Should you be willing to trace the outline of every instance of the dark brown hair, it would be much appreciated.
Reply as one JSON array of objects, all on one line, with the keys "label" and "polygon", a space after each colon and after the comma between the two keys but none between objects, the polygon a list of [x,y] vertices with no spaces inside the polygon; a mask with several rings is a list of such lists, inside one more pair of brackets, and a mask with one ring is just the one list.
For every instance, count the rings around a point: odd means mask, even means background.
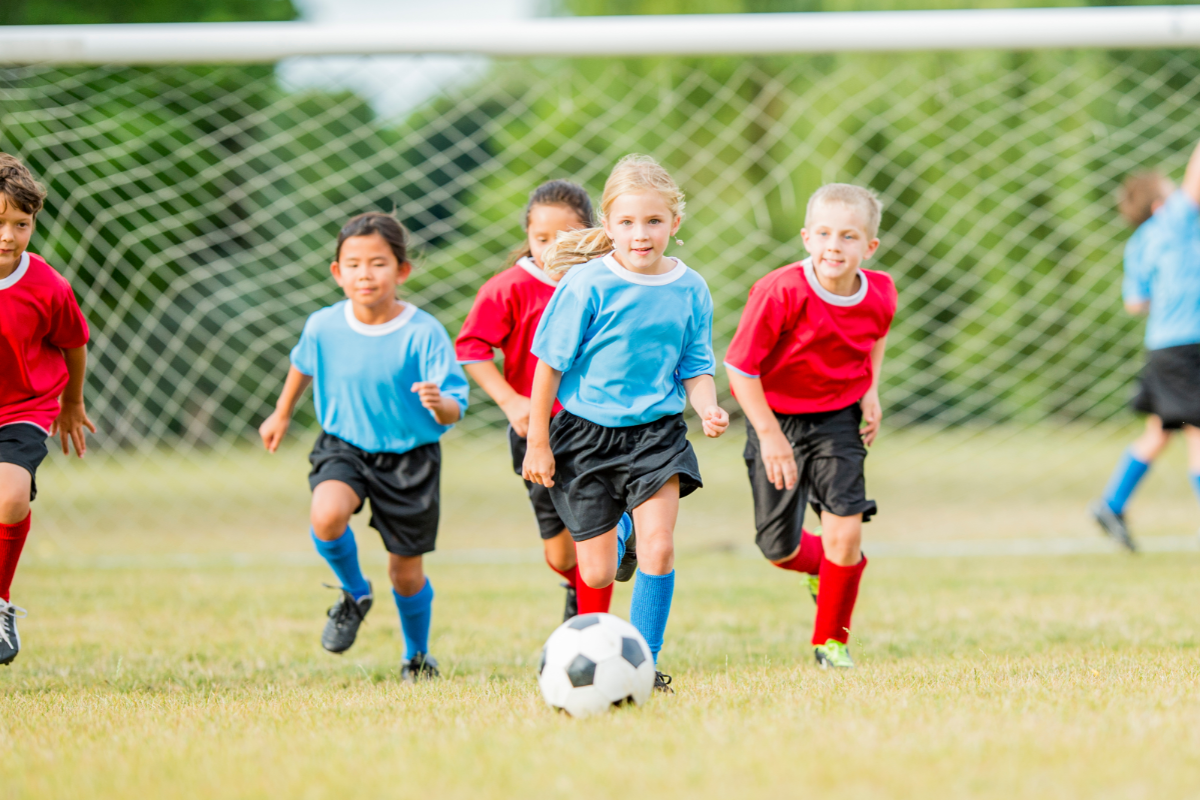
[{"label": "dark brown hair", "polygon": [[353,217],[343,226],[338,235],[335,260],[340,260],[341,247],[348,238],[359,236],[380,235],[388,244],[401,265],[408,261],[409,234],[402,224],[393,215],[380,212],[367,212]]},{"label": "dark brown hair", "polygon": [[1134,227],[1138,227],[1153,215],[1154,205],[1166,199],[1174,187],[1168,178],[1160,171],[1145,171],[1130,176],[1123,184],[1118,203],[1118,210],[1122,217]]},{"label": "dark brown hair", "polygon": [[[524,211],[523,222],[523,230],[528,230],[530,214],[536,206],[559,206],[574,212],[585,227],[592,227],[596,224],[592,205],[586,190],[581,186],[573,182],[564,180],[551,180],[539,186],[530,196]],[[508,261],[510,266],[521,259],[531,255],[527,237],[510,253]]]},{"label": "dark brown hair", "polygon": [[22,211],[36,218],[37,213],[42,209],[46,193],[44,189],[34,178],[31,172],[20,160],[6,153],[0,153],[0,193]]}]

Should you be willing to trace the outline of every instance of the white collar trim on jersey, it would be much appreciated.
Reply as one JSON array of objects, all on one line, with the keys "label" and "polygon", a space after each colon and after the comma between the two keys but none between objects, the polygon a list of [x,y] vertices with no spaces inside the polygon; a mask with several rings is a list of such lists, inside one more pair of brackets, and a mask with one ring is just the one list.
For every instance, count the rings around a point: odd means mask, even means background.
[{"label": "white collar trim on jersey", "polygon": [[16,269],[8,276],[0,281],[0,290],[8,289],[14,285],[21,279],[28,269],[30,262],[30,256],[27,250],[22,255],[19,263]]},{"label": "white collar trim on jersey", "polygon": [[552,286],[556,286],[557,282],[552,279],[540,268],[536,264],[531,257],[526,256],[518,260],[515,264],[543,283]]},{"label": "white collar trim on jersey", "polygon": [[344,311],[346,322],[351,329],[360,334],[373,337],[386,335],[396,331],[409,322],[415,315],[417,308],[410,303],[405,302],[403,311],[396,317],[386,323],[374,325],[364,324],[355,317],[351,303],[348,299],[344,304]]},{"label": "white collar trim on jersey", "polygon": [[669,284],[683,277],[689,269],[679,258],[671,258],[677,265],[666,273],[652,275],[642,274],[626,269],[618,263],[611,252],[602,258],[604,265],[617,276],[631,283],[650,286],[657,286]]},{"label": "white collar trim on jersey", "polygon": [[811,289],[824,301],[832,305],[847,307],[857,305],[866,297],[868,290],[868,283],[866,273],[860,269],[857,274],[861,281],[859,289],[852,295],[848,296],[839,295],[830,292],[821,285],[816,275],[810,257],[802,262],[805,277]]}]

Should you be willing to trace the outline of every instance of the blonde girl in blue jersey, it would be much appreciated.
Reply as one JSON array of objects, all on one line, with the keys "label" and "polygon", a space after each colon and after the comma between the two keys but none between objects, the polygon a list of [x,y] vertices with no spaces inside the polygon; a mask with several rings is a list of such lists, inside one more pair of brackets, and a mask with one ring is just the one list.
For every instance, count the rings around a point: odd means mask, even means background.
[{"label": "blonde girl in blue jersey", "polygon": [[[601,227],[560,233],[556,243],[542,255],[546,270],[564,274],[540,321],[531,351],[539,360],[534,376],[524,477],[549,488],[553,504],[575,540],[580,578],[593,588],[607,587],[615,578],[630,530],[619,520],[630,509],[637,534],[637,577],[630,609],[630,621],[642,633],[657,661],[670,610],[674,586],[674,531],[680,498],[701,487],[701,477],[681,413],[688,401],[701,418],[705,436],[718,437],[728,428],[729,416],[717,403],[711,335],[713,303],[704,278],[664,251],[682,223],[685,197],[668,173],[650,157],[630,154],[617,164],[605,185],[600,211]],[[658,672],[655,688],[669,692],[670,677]],[[565,410],[550,419],[556,396]]]}]

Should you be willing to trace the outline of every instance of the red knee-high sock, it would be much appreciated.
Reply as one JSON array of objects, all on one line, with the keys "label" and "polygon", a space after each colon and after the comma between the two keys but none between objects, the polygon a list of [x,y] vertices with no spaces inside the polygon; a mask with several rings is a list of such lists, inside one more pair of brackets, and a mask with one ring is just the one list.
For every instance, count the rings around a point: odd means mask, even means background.
[{"label": "red knee-high sock", "polygon": [[820,568],[820,589],[817,602],[817,611],[812,644],[817,645],[825,644],[830,638],[843,643],[848,642],[851,619],[863,571],[868,561],[864,555],[858,564],[851,566],[839,566],[823,558]]},{"label": "red knee-high sock", "polygon": [[567,570],[562,570],[554,566],[547,557],[546,563],[553,571],[565,578],[570,586],[575,588],[583,584],[578,578],[578,570],[576,565]]},{"label": "red knee-high sock", "polygon": [[0,524],[0,598],[7,602],[10,598],[10,589],[17,565],[30,528],[31,518],[31,512],[23,521],[10,525]]},{"label": "red knee-high sock", "polygon": [[798,552],[790,560],[774,564],[779,568],[809,574],[815,574],[819,572],[823,555],[823,546],[820,538],[806,531],[802,531]]},{"label": "red knee-high sock", "polygon": [[588,584],[580,578],[576,583],[578,610],[580,615],[591,613],[608,613],[615,584],[611,583],[603,589],[595,589],[587,585]]}]

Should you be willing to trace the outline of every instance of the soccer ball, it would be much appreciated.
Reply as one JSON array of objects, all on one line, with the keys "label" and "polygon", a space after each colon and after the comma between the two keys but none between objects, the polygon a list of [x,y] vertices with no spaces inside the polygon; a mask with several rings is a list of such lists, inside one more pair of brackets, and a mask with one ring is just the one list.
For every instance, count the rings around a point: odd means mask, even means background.
[{"label": "soccer ball", "polygon": [[627,701],[636,704],[644,703],[652,694],[655,677],[655,667],[651,652],[643,637],[630,623],[608,613],[592,613],[573,617],[555,630],[544,645],[539,673],[539,684],[544,698],[551,707],[568,712],[572,717],[584,717],[604,712]]}]

